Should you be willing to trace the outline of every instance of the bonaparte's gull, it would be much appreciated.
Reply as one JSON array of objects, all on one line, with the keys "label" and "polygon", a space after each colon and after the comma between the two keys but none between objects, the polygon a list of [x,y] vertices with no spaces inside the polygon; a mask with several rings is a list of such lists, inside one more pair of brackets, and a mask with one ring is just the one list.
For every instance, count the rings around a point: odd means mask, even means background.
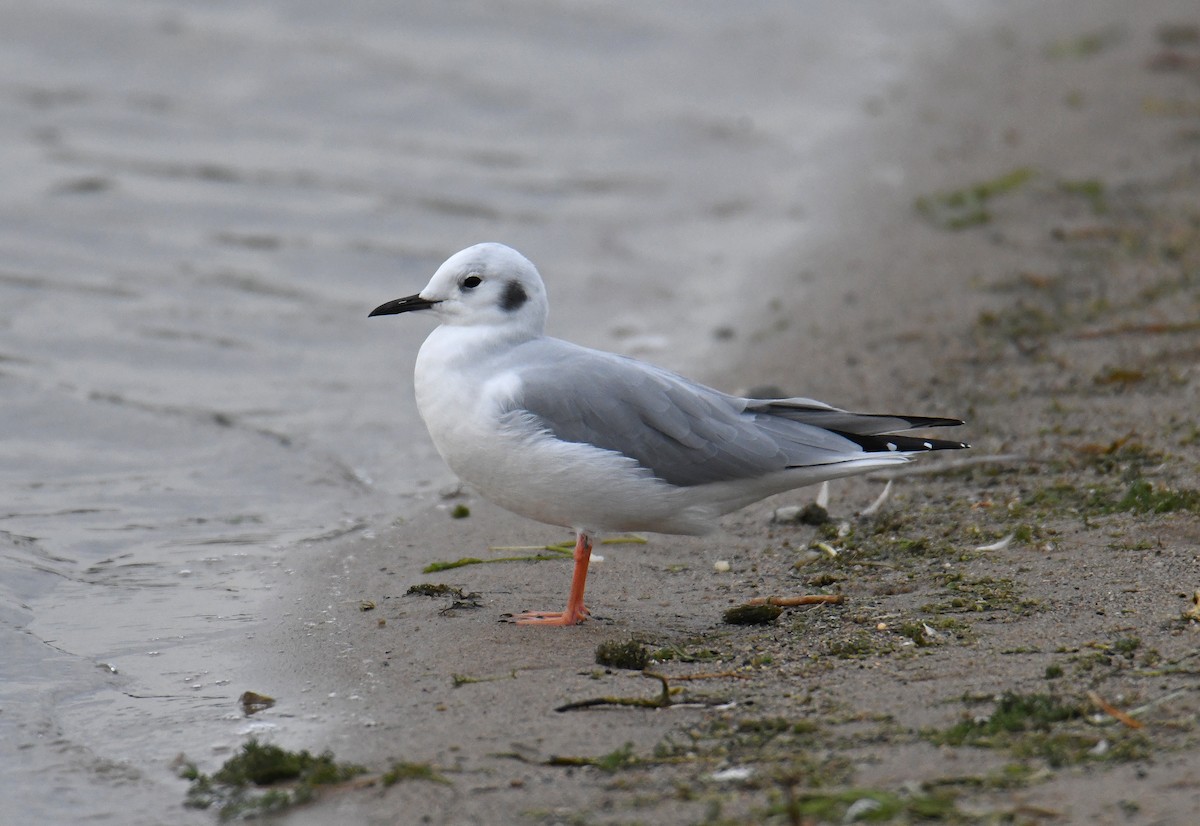
[{"label": "bonaparte's gull", "polygon": [[807,398],[749,399],[728,395],[649,364],[543,335],[549,305],[542,279],[531,261],[503,244],[483,243],[450,256],[420,293],[379,305],[369,316],[427,311],[441,322],[420,347],[414,381],[418,409],[440,454],[455,473],[485,497],[515,513],[577,532],[573,577],[565,611],[527,612],[515,618],[521,624],[573,625],[588,617],[582,598],[594,535],[601,532],[647,531],[697,535],[714,529],[719,517],[774,493],[907,461],[915,452],[968,447],[961,442],[893,435],[893,431],[961,424],[957,419],[850,413]]}]

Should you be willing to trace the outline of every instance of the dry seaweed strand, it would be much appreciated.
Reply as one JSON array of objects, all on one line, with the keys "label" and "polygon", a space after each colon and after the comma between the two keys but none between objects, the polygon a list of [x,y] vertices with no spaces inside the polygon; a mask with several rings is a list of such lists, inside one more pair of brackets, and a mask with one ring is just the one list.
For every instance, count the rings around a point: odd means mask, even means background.
[{"label": "dry seaweed strand", "polygon": [[739,671],[735,671],[731,670],[722,672],[711,672],[683,675],[676,675],[668,678],[677,681],[687,681],[711,679],[724,679],[728,678],[737,679],[752,679],[754,675]]},{"label": "dry seaweed strand", "polygon": [[627,706],[646,708],[665,708],[671,706],[669,679],[665,676],[646,672],[642,672],[643,676],[654,678],[660,680],[662,685],[662,690],[659,696],[655,698],[603,697],[573,702],[555,708],[555,712],[563,712],[608,705]]},{"label": "dry seaweed strand", "polygon": [[[660,681],[662,688],[661,692],[656,698],[630,697],[600,697],[568,703],[555,708],[556,712],[574,711],[603,706],[617,706],[658,709],[672,707],[670,680],[677,681],[726,678],[749,679],[749,675],[733,671],[699,674],[671,677],[657,673],[642,671],[642,676]],[[725,700],[719,701],[705,701],[704,704],[715,705],[723,704]]]}]

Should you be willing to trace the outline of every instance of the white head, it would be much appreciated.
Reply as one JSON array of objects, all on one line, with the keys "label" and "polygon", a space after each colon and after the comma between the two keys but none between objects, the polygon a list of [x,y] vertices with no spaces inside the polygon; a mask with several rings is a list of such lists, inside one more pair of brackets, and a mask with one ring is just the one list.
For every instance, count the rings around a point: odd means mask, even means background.
[{"label": "white head", "polygon": [[463,250],[452,256],[439,267],[428,284],[417,294],[385,303],[371,312],[370,316],[396,314],[429,309],[443,324],[464,326],[479,325],[509,328],[540,336],[549,311],[544,285],[534,265],[514,249],[498,243],[481,243]]}]

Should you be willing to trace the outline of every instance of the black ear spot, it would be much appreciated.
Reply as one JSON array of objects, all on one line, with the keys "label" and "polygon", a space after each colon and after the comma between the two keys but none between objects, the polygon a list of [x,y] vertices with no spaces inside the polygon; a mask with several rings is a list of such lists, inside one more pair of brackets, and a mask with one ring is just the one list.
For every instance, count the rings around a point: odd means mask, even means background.
[{"label": "black ear spot", "polygon": [[524,289],[518,281],[513,280],[507,283],[501,300],[501,306],[503,310],[510,312],[515,311],[527,301],[528,297]]}]

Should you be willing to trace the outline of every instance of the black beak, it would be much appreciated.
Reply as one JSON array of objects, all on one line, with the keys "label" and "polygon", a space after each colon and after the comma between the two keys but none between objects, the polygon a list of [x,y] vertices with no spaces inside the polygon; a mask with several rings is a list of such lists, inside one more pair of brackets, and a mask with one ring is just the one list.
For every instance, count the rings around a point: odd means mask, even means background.
[{"label": "black beak", "polygon": [[370,312],[368,317],[397,314],[408,312],[429,309],[439,302],[424,299],[417,294],[384,303]]}]

